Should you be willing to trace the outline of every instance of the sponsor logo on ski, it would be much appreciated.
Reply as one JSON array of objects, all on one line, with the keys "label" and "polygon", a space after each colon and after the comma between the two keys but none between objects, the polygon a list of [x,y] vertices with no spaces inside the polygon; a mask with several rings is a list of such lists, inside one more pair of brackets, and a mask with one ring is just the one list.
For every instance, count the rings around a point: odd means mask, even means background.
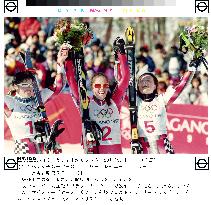
[{"label": "sponsor logo on ski", "polygon": [[83,85],[83,75],[85,79],[85,76],[82,70],[81,61],[81,59],[76,59],[77,64],[78,68],[79,82],[79,86],[81,90],[82,88],[82,92],[80,92],[81,98],[82,99],[81,102],[83,109],[87,109],[88,107],[88,99],[86,94],[86,90],[84,86]]},{"label": "sponsor logo on ski", "polygon": [[130,75],[129,86],[133,86],[133,81],[134,83],[133,77],[132,64],[132,59],[130,55],[128,55],[128,62],[130,73]]}]

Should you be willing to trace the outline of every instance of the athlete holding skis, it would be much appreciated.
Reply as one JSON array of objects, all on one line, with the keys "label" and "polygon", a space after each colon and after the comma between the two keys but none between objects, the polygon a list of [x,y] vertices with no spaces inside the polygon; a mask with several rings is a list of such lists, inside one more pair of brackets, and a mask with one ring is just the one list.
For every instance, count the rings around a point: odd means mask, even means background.
[{"label": "athlete holding skis", "polygon": [[169,104],[173,103],[188,83],[190,83],[201,62],[200,60],[196,59],[197,60],[192,60],[189,66],[188,70],[184,75],[180,83],[175,87],[169,86],[165,93],[158,95],[157,90],[158,85],[158,81],[156,77],[151,73],[144,73],[137,77],[138,82],[137,83],[137,91],[138,97],[137,101],[138,111],[138,131],[144,153],[157,154],[165,153],[174,154],[174,151],[167,137],[166,119],[167,117],[166,108]]},{"label": "athlete holding skis", "polygon": [[[127,89],[129,81],[129,70],[125,53],[125,43],[123,39],[117,38],[114,42],[115,51],[116,51],[120,62],[121,78],[115,91],[111,94],[109,91],[109,82],[107,78],[104,74],[100,73],[94,75],[91,81],[91,85],[93,93],[93,98],[89,98],[89,112],[90,120],[96,122],[100,127],[103,132],[103,137],[99,140],[98,153],[101,154],[122,154],[121,140],[120,123],[120,118],[119,114],[122,100],[126,89]],[[77,103],[75,103],[79,105],[79,93],[77,88],[77,84],[74,77],[74,67],[72,61],[66,61],[66,69],[67,79],[72,91],[72,95],[74,99]]]},{"label": "athlete holding skis", "polygon": [[[15,154],[39,154],[44,153],[44,144],[47,139],[44,139],[44,137],[40,137],[40,130],[42,126],[39,122],[39,115],[36,104],[35,95],[33,91],[33,80],[34,74],[30,71],[26,70],[19,72],[14,76],[13,85],[13,89],[9,94],[5,96],[4,101],[4,107],[5,117],[9,127],[12,134],[13,139],[15,143]],[[50,88],[46,88],[41,91],[40,92],[43,103],[45,103],[50,100],[54,97],[59,94],[65,84],[66,79],[65,76],[65,72],[63,67],[58,65],[57,68],[57,73],[54,86]],[[61,66],[60,62],[64,61],[68,57],[62,51],[62,46],[59,52],[57,61]],[[53,153],[61,153],[61,147],[57,143]],[[57,127],[54,131],[54,136],[59,135],[60,131]]]}]

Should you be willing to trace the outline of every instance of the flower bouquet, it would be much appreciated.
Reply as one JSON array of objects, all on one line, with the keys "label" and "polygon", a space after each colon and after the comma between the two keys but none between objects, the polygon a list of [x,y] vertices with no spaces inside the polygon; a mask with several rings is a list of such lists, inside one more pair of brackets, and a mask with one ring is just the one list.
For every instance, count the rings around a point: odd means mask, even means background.
[{"label": "flower bouquet", "polygon": [[61,45],[64,43],[66,43],[70,49],[72,48],[73,50],[78,51],[85,45],[89,43],[89,41],[93,38],[93,34],[91,30],[87,28],[88,27],[84,24],[79,22],[74,21],[76,22],[71,23],[71,21],[65,18],[61,18],[63,19],[59,19],[55,26],[54,34],[54,38],[57,44]]},{"label": "flower bouquet", "polygon": [[207,69],[208,69],[208,63],[204,56],[204,51],[207,51],[208,47],[208,31],[204,26],[198,25],[196,26],[190,27],[186,27],[184,31],[181,32],[180,37],[180,49],[183,53],[187,53],[188,49],[189,50],[193,53],[193,61],[200,64],[201,61]]},{"label": "flower bouquet", "polygon": [[208,47],[208,33],[207,29],[203,26],[199,25],[191,27],[187,27],[181,32],[180,36],[181,38],[180,45],[182,48],[181,50],[185,53],[189,48],[190,50],[190,51],[194,52],[196,58],[198,58],[203,55],[203,51],[207,51]]},{"label": "flower bouquet", "polygon": [[193,46],[194,44],[197,48],[201,48],[203,50],[207,50],[208,48],[208,33],[207,28],[206,30],[204,26],[197,25],[197,26],[190,27],[186,27],[185,30],[186,37],[187,36],[192,40]]}]

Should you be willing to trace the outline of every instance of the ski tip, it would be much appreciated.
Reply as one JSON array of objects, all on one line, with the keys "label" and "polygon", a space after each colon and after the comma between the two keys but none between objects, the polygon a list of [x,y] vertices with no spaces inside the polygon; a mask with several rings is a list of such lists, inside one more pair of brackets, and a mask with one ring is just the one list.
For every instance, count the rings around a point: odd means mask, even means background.
[{"label": "ski tip", "polygon": [[30,49],[28,48],[25,53],[25,61],[26,65],[28,68],[32,68],[33,67],[32,64],[31,56]]},{"label": "ski tip", "polygon": [[134,30],[130,25],[126,30],[125,32],[126,42],[129,43],[135,43],[135,34]]},{"label": "ski tip", "polygon": [[25,57],[24,53],[20,52],[19,51],[18,59],[17,60],[22,63],[25,64]]}]

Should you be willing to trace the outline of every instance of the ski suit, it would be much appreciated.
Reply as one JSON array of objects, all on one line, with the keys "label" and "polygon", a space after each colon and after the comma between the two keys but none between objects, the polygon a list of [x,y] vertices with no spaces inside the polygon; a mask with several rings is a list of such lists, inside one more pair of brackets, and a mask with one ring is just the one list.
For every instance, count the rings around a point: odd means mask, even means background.
[{"label": "ski suit", "polygon": [[[89,106],[90,120],[95,121],[101,128],[103,132],[103,137],[99,142],[100,144],[98,148],[100,154],[122,154],[121,140],[120,121],[120,117],[119,115],[122,101],[129,82],[129,70],[127,62],[126,55],[122,54],[117,54],[120,61],[121,74],[121,78],[115,90],[112,94],[111,103],[112,104],[108,106],[107,102],[103,103],[98,100],[95,100],[95,98],[89,98]],[[65,67],[66,69],[67,79],[72,91],[72,96],[75,102],[77,107],[79,108],[79,98],[78,87],[74,77],[74,67],[72,61],[67,61]]]},{"label": "ski suit", "polygon": [[[37,132],[35,128],[35,124],[33,124],[39,120],[39,113],[38,113],[35,101],[35,97],[26,98],[22,98],[21,96],[16,93],[14,96],[10,95],[6,95],[4,98],[4,107],[5,117],[11,132],[13,139],[15,143],[15,151],[14,149],[15,154],[41,154],[43,151],[44,145],[43,141],[47,139],[42,139],[36,138]],[[41,94],[42,100],[44,104],[48,101],[52,99],[59,94],[65,84],[66,79],[65,76],[65,72],[63,68],[62,74],[58,76],[55,80],[54,86],[40,90]]]},{"label": "ski suit", "polygon": [[186,86],[192,79],[195,72],[193,71],[187,71],[184,75],[180,83],[176,87],[170,86],[167,89],[165,93],[161,94],[156,97],[150,102],[146,102],[138,97],[137,101],[138,111],[138,131],[143,148],[143,152],[146,154],[163,154],[165,153],[174,154],[173,148],[167,138],[167,131],[166,124],[167,116],[166,107],[175,101],[180,94]]}]

